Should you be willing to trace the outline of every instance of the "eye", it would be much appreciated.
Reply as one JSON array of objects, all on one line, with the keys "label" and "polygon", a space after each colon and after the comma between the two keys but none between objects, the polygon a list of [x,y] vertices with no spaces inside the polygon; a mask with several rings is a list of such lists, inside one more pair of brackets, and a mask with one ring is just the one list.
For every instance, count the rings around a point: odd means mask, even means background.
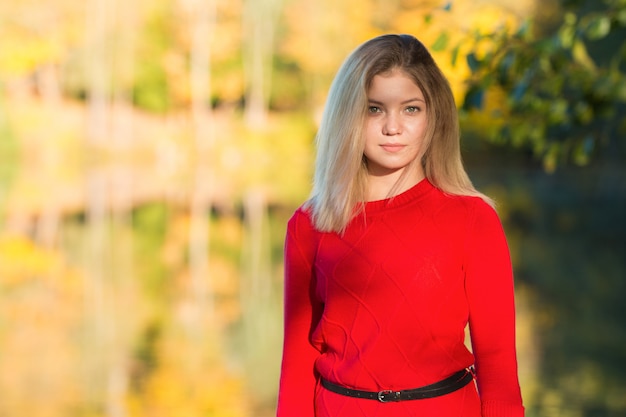
[{"label": "eye", "polygon": [[415,106],[410,106],[406,108],[406,111],[409,113],[416,113],[420,111],[421,109],[419,107]]},{"label": "eye", "polygon": [[380,113],[381,111],[380,107],[374,106],[369,106],[368,109],[368,113],[374,114],[375,113]]}]

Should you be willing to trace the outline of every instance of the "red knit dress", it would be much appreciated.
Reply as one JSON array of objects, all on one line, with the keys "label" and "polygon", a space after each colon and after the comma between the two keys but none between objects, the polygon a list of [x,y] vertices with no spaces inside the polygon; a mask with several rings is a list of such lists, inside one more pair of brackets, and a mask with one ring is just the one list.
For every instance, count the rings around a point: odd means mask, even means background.
[{"label": "red knit dress", "polygon": [[[366,203],[364,211],[350,223],[344,235],[316,232],[306,210],[298,209],[289,222],[285,246],[285,332],[277,417],[522,417],[524,413],[518,380],[515,346],[513,279],[508,248],[500,221],[494,210],[478,197],[447,196],[425,179],[412,188],[390,199]],[[319,384],[320,377],[347,387],[369,391],[413,389],[439,381],[472,364],[476,366],[478,392],[474,382],[450,394],[430,399],[386,403],[344,396],[328,391]],[[469,322],[473,354],[465,347],[465,329]]]}]

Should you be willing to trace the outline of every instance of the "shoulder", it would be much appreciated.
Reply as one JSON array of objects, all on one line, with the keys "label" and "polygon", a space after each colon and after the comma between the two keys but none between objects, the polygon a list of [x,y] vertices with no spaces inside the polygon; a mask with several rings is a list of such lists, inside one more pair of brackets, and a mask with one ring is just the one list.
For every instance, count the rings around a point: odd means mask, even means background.
[{"label": "shoulder", "polygon": [[495,208],[488,202],[479,196],[457,195],[452,195],[439,191],[440,195],[437,206],[438,215],[446,218],[450,221],[456,223],[460,228],[463,223],[470,228],[480,228],[489,225],[493,227],[501,224],[499,216]]},{"label": "shoulder", "polygon": [[446,211],[453,211],[459,214],[474,215],[478,214],[483,215],[496,214],[494,207],[485,200],[479,196],[450,194],[437,188],[437,206]]},{"label": "shoulder", "polygon": [[462,203],[466,211],[466,223],[468,232],[474,241],[483,239],[494,242],[494,239],[501,239],[504,235],[504,228],[501,220],[496,208],[492,205],[480,197],[476,196],[464,196],[458,198]]},{"label": "shoulder", "polygon": [[312,215],[310,207],[307,203],[305,203],[297,208],[292,215],[288,222],[288,231],[291,233],[314,233],[315,229],[313,225]]},{"label": "shoulder", "polygon": [[501,222],[499,216],[495,207],[488,203],[483,199],[479,197],[466,197],[469,201],[471,216],[475,224],[484,226],[487,225],[491,225],[497,227],[501,227]]},{"label": "shoulder", "polygon": [[305,203],[298,207],[293,213],[289,221],[291,223],[301,222],[305,222],[312,223],[312,215],[310,207],[306,201]]},{"label": "shoulder", "polygon": [[315,255],[319,241],[319,232],[314,228],[310,211],[304,204],[294,212],[288,222],[285,240],[285,259],[289,264],[293,264],[296,259],[300,259],[306,264],[310,266]]}]

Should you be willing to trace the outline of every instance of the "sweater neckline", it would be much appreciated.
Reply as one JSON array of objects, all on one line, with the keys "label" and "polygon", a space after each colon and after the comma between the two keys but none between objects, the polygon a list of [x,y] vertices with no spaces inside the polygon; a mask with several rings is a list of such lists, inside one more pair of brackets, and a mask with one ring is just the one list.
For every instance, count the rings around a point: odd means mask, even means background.
[{"label": "sweater neckline", "polygon": [[373,214],[394,208],[403,206],[409,203],[412,203],[425,197],[428,193],[434,189],[434,187],[426,177],[413,186],[398,195],[385,199],[366,202],[364,206],[365,212],[369,214]]}]

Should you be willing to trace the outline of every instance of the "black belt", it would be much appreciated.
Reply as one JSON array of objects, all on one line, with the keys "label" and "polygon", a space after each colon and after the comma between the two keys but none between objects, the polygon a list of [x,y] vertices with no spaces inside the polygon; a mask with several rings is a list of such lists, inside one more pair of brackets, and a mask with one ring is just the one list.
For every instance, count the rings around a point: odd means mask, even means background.
[{"label": "black belt", "polygon": [[332,392],[346,396],[367,399],[377,400],[384,403],[411,400],[431,398],[447,394],[455,391],[465,386],[473,380],[473,371],[470,369],[464,369],[447,378],[429,385],[414,389],[397,391],[389,390],[383,390],[376,392],[365,391],[347,388],[333,383],[323,379],[321,380],[322,386]]}]

